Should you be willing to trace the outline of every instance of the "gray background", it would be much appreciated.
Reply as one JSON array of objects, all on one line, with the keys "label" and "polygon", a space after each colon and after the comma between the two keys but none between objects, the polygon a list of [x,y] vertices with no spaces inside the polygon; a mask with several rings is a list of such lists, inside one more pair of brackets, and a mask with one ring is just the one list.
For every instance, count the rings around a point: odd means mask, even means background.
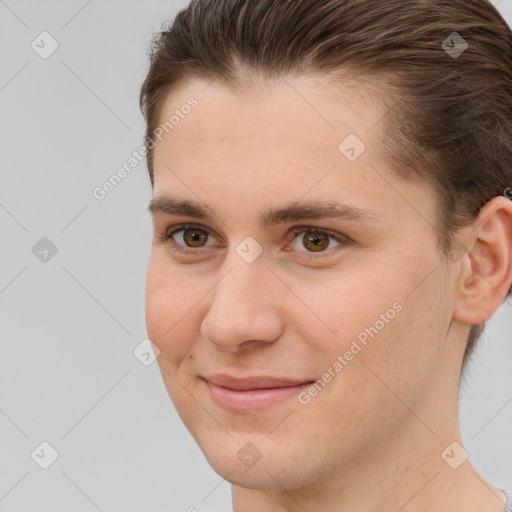
[{"label": "gray background", "polygon": [[[161,22],[186,5],[186,1],[56,1],[0,0],[0,173],[0,220],[2,247],[0,251],[0,329],[2,344],[0,363],[0,510],[7,512],[104,511],[185,511],[194,506],[198,511],[230,510],[230,485],[213,471],[179,418],[165,390],[157,365],[144,366],[132,352],[146,337],[144,309],[145,273],[150,251],[151,221],[145,209],[152,193],[144,160],[102,201],[93,198],[92,189],[102,185],[141,145],[145,127],[138,105],[138,92],[148,67],[146,52],[153,33],[161,29]],[[512,383],[511,360],[512,301],[508,300],[489,323],[462,386],[460,409],[462,436],[471,459],[484,478],[495,485],[512,489]],[[49,32],[60,46],[47,60],[40,57],[30,46],[43,30]],[[31,456],[35,449],[41,461],[50,453],[37,447],[46,440],[60,455],[48,469],[42,469]],[[31,250],[45,236],[58,248],[44,263]],[[497,6],[508,22],[512,23],[512,0],[501,0]]]}]

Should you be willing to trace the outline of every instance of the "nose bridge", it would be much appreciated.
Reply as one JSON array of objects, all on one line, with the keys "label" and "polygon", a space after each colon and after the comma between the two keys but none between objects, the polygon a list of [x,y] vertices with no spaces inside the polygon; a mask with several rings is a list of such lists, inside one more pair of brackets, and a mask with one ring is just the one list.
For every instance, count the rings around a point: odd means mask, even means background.
[{"label": "nose bridge", "polygon": [[[208,309],[201,326],[201,332],[209,341],[226,349],[235,349],[239,345],[249,340],[273,341],[278,338],[281,331],[281,321],[282,315],[279,314],[279,284],[277,279],[267,267],[265,259],[262,254],[253,259],[245,259],[246,253],[238,254],[236,248],[224,262],[226,266],[221,278],[213,288]],[[238,248],[247,249],[242,243]]]}]

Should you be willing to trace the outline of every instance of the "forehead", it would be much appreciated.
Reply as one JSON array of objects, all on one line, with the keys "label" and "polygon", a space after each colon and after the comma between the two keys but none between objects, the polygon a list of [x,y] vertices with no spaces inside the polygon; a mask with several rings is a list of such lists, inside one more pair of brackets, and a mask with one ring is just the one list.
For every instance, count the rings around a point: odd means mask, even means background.
[{"label": "forehead", "polygon": [[[238,139],[258,140],[266,137],[268,145],[277,138],[295,140],[298,147],[305,142],[310,146],[336,147],[341,139],[350,133],[356,133],[361,139],[370,144],[370,136],[379,136],[378,124],[386,108],[370,90],[364,92],[350,80],[346,85],[334,84],[319,76],[276,80],[244,87],[229,88],[218,81],[191,80],[172,90],[165,99],[160,114],[160,124],[164,123],[180,110],[190,97],[197,99],[197,106],[171,129],[173,137],[184,144],[201,142],[206,143],[229,139],[234,142]],[[186,122],[187,117],[193,118],[193,122]],[[279,146],[279,141],[274,145]]]},{"label": "forehead", "polygon": [[[291,80],[285,79],[256,87],[231,90],[217,81],[209,82],[195,80],[171,91],[161,109],[160,122],[164,123],[174,115],[179,117],[179,122],[173,125],[157,144],[154,153],[155,196],[171,193],[188,199],[212,197],[217,205],[226,208],[236,200],[239,212],[242,202],[247,208],[271,204],[274,197],[298,200],[308,194],[308,199],[335,199],[373,210],[410,210],[410,206],[397,195],[397,189],[403,188],[402,194],[418,196],[418,185],[404,182],[383,165],[379,149],[384,140],[382,130],[386,106],[374,95],[350,86],[336,85],[320,79],[303,78]],[[428,195],[421,191],[426,204],[417,206],[427,219],[431,214]],[[182,108],[192,96],[197,104],[193,109]],[[397,205],[397,199],[405,204]]]},{"label": "forehead", "polygon": [[[338,146],[351,135],[351,140],[359,140],[360,149],[364,146],[364,157],[375,151],[381,113],[374,107],[375,102],[356,100],[357,95],[353,87],[332,86],[327,81],[316,78],[301,78],[296,80],[286,79],[238,89],[230,89],[218,81],[209,82],[194,80],[180,86],[169,93],[161,109],[160,122],[163,127],[170,118],[174,124],[164,132],[154,151],[156,187],[163,161],[173,168],[185,168],[188,173],[198,171],[212,174],[221,167],[225,179],[232,173],[243,171],[244,183],[250,183],[252,177],[268,178],[269,172],[273,180],[279,181],[280,177],[290,184],[288,173],[293,173],[294,182],[309,181],[313,167],[315,173],[325,172],[343,157]],[[197,104],[192,110],[184,107],[192,96]],[[354,169],[359,166],[355,162],[350,167]]]}]

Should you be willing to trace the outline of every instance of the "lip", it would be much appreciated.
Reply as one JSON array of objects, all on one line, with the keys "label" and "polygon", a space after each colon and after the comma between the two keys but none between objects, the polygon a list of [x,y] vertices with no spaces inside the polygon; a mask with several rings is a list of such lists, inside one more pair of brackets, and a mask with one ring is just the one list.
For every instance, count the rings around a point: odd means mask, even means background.
[{"label": "lip", "polygon": [[212,400],[221,407],[231,412],[248,413],[257,412],[271,407],[291,398],[303,389],[311,385],[315,381],[294,380],[263,376],[254,376],[242,378],[236,378],[226,375],[213,375],[204,378],[208,386]]}]

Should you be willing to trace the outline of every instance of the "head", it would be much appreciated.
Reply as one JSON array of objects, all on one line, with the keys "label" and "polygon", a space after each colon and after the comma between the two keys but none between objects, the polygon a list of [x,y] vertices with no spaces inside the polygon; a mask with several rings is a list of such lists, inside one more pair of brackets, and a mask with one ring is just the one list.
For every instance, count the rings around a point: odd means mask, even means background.
[{"label": "head", "polygon": [[[214,468],[224,475],[236,466],[233,481],[251,487],[272,488],[271,468],[291,489],[334,466],[349,468],[368,460],[398,433],[412,429],[410,410],[436,421],[434,413],[454,416],[459,378],[485,323],[512,291],[512,33],[497,11],[485,0],[424,1],[332,0],[299,1],[269,0],[193,0],[154,41],[149,71],[139,96],[147,124],[147,162],[154,193],[153,206],[155,238],[148,270],[146,312],[149,337],[160,351],[159,364],[170,395],[179,413]],[[204,376],[219,372],[235,375],[274,375],[318,384],[304,389],[297,399],[257,412],[228,412],[212,401]],[[262,460],[250,470],[242,464],[244,449]],[[318,208],[342,204],[343,216],[327,215]],[[342,430],[347,443],[333,447]]]}]

